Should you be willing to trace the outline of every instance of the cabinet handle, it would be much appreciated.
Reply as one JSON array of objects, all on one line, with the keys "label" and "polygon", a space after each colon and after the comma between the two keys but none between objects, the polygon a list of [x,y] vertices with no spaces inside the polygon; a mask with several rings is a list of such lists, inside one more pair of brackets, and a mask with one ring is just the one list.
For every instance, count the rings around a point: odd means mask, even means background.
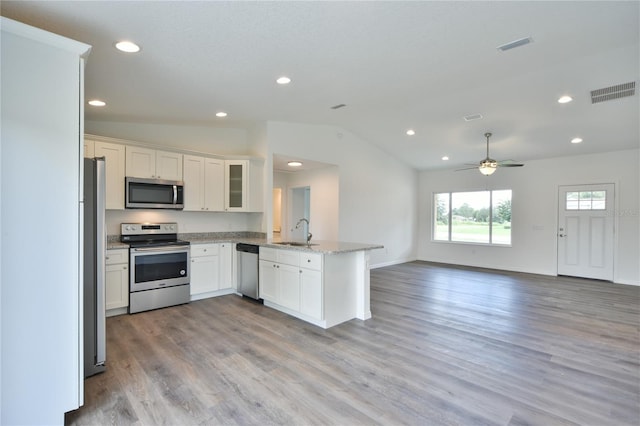
[{"label": "cabinet handle", "polygon": [[111,258],[107,256],[105,259],[108,260]]},{"label": "cabinet handle", "polygon": [[123,270],[126,270],[127,268],[127,266],[123,266]]},{"label": "cabinet handle", "polygon": [[309,263],[312,261],[309,259],[306,261]]},{"label": "cabinet handle", "polygon": [[202,250],[205,252],[208,250],[206,248]]}]

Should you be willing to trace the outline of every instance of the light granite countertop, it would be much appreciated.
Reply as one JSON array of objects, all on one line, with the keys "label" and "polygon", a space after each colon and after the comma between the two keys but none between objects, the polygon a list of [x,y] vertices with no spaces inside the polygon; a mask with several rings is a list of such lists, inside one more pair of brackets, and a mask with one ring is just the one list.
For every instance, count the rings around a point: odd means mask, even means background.
[{"label": "light granite countertop", "polygon": [[[337,241],[311,240],[311,247],[303,243],[295,246],[282,244],[280,239],[267,239],[264,234],[256,233],[247,233],[240,232],[236,233],[209,233],[179,234],[178,238],[182,240],[188,241],[192,244],[223,243],[241,243],[258,245],[262,247],[328,254],[336,254],[368,250],[380,249],[384,247],[383,245]],[[119,236],[108,236],[107,249],[127,249],[129,245],[119,241]]]}]

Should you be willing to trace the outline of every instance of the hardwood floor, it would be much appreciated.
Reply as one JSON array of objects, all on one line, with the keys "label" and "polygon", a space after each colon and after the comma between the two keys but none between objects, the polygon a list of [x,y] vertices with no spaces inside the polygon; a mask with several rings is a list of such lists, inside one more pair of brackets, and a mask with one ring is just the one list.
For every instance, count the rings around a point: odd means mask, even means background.
[{"label": "hardwood floor", "polygon": [[108,367],[106,372],[85,380],[85,406],[66,415],[67,425],[289,424],[294,425],[334,424],[486,425],[640,425],[640,288],[597,281],[483,270],[422,262],[414,262],[371,271],[371,305],[373,318],[367,321],[353,320],[325,331],[273,310],[232,295],[144,313],[108,318]]}]

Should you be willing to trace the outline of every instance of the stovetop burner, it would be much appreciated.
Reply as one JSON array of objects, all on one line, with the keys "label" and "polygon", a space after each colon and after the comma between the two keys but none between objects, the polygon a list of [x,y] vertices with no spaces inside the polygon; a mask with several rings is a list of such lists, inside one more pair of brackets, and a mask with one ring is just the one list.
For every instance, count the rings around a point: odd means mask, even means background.
[{"label": "stovetop burner", "polygon": [[190,245],[190,242],[181,240],[143,240],[141,241],[121,241],[128,243],[130,247],[137,248],[150,247],[173,246],[183,246]]},{"label": "stovetop burner", "polygon": [[121,242],[127,243],[132,247],[147,247],[170,246],[178,246],[191,245],[188,241],[178,240],[177,235],[178,227],[177,223],[140,223],[136,224],[124,223],[121,226]]}]

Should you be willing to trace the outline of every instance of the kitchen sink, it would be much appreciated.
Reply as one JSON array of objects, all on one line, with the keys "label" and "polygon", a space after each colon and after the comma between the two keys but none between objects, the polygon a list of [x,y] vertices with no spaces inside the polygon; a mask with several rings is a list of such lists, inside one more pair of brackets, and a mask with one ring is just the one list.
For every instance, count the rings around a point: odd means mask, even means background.
[{"label": "kitchen sink", "polygon": [[308,246],[315,246],[319,244],[313,244],[315,243],[308,244],[304,242],[294,241],[290,241],[288,242],[276,242],[273,244],[292,246],[297,246],[301,247]]}]

